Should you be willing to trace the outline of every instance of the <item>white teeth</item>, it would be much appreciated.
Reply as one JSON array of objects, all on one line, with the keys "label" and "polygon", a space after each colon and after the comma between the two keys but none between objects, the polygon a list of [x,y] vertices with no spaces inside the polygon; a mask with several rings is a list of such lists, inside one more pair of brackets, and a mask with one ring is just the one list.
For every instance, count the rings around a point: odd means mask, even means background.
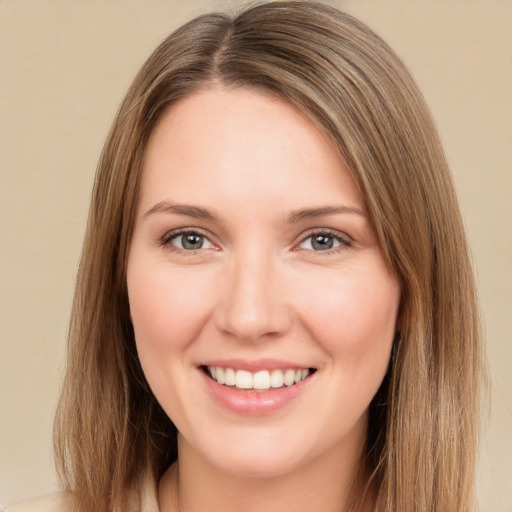
[{"label": "white teeth", "polygon": [[251,389],[252,387],[252,375],[250,372],[243,370],[239,370],[237,371],[236,372],[236,378],[235,385],[237,388],[244,389]]},{"label": "white teeth", "polygon": [[283,386],[284,384],[284,376],[282,371],[280,370],[274,370],[270,375],[270,383],[271,387],[275,388],[279,388]]},{"label": "white teeth", "polygon": [[235,371],[231,368],[226,368],[225,372],[224,373],[225,380],[225,384],[229,386],[234,386],[236,382],[236,378]]},{"label": "white teeth", "polygon": [[229,386],[234,386],[240,389],[246,389],[267,390],[271,388],[280,388],[284,386],[291,386],[298,383],[306,378],[310,374],[309,369],[290,369],[282,370],[278,369],[270,371],[264,370],[253,373],[245,370],[234,370],[233,368],[213,367],[208,366],[208,370],[211,377],[219,383]]},{"label": "white teeth", "polygon": [[295,371],[291,369],[288,370],[287,369],[284,375],[284,382],[286,386],[290,386],[294,384],[295,380]]},{"label": "white teeth", "polygon": [[254,374],[253,373],[252,380],[252,387],[255,389],[269,389],[270,387],[270,377],[269,372],[265,370],[266,371],[261,371]]}]

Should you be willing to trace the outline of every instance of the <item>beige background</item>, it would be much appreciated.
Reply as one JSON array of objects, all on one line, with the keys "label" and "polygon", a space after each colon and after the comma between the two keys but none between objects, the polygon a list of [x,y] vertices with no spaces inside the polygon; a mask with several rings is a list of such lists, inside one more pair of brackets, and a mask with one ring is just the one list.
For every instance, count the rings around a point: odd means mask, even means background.
[{"label": "beige background", "polygon": [[[198,13],[215,8],[227,8],[239,2],[159,0],[0,0],[0,487],[0,505],[58,488],[52,464],[51,424],[64,362],[64,348],[75,274],[96,161],[116,107],[140,63],[170,30]],[[512,512],[512,346],[510,334],[512,330],[512,200],[512,2],[508,0],[353,0],[332,2],[359,17],[381,34],[408,63],[424,92],[435,116],[451,162],[476,262],[488,340],[488,350],[493,381],[492,406],[481,454],[479,486],[482,512]]]}]

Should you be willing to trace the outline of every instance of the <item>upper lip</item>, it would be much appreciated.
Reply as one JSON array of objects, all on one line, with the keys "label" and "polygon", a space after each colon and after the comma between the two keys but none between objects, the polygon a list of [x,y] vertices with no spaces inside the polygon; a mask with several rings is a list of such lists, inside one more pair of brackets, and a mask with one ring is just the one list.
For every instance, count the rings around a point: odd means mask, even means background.
[{"label": "upper lip", "polygon": [[311,365],[284,360],[263,358],[265,359],[252,360],[240,359],[210,359],[199,364],[199,366],[206,366],[227,368],[231,368],[235,370],[244,370],[252,373],[264,370],[287,369],[298,369],[311,368]]}]

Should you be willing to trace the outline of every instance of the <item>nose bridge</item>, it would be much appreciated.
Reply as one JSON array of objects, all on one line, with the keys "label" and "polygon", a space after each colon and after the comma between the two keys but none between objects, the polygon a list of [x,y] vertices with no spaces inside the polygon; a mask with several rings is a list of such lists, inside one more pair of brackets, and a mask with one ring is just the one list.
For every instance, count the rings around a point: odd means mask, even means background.
[{"label": "nose bridge", "polygon": [[283,333],[289,326],[290,318],[284,301],[283,291],[280,287],[279,265],[269,250],[253,245],[233,255],[226,269],[226,274],[223,280],[225,285],[221,293],[222,298],[219,302],[217,313],[217,324],[219,329],[245,341],[255,341],[270,335],[277,335]]}]

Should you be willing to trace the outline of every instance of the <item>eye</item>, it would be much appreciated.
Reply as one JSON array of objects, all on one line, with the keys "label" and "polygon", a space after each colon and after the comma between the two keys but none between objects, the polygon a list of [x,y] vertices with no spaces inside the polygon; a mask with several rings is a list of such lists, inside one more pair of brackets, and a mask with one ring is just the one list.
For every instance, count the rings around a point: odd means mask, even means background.
[{"label": "eye", "polygon": [[340,247],[345,246],[350,246],[351,242],[339,234],[328,231],[319,231],[311,234],[300,243],[299,248],[301,249],[310,250],[318,252],[335,250]]},{"label": "eye", "polygon": [[172,232],[167,234],[162,241],[162,245],[171,246],[170,248],[175,248],[181,251],[194,251],[202,249],[212,249],[214,246],[203,233],[193,230],[184,230],[186,231]]}]

